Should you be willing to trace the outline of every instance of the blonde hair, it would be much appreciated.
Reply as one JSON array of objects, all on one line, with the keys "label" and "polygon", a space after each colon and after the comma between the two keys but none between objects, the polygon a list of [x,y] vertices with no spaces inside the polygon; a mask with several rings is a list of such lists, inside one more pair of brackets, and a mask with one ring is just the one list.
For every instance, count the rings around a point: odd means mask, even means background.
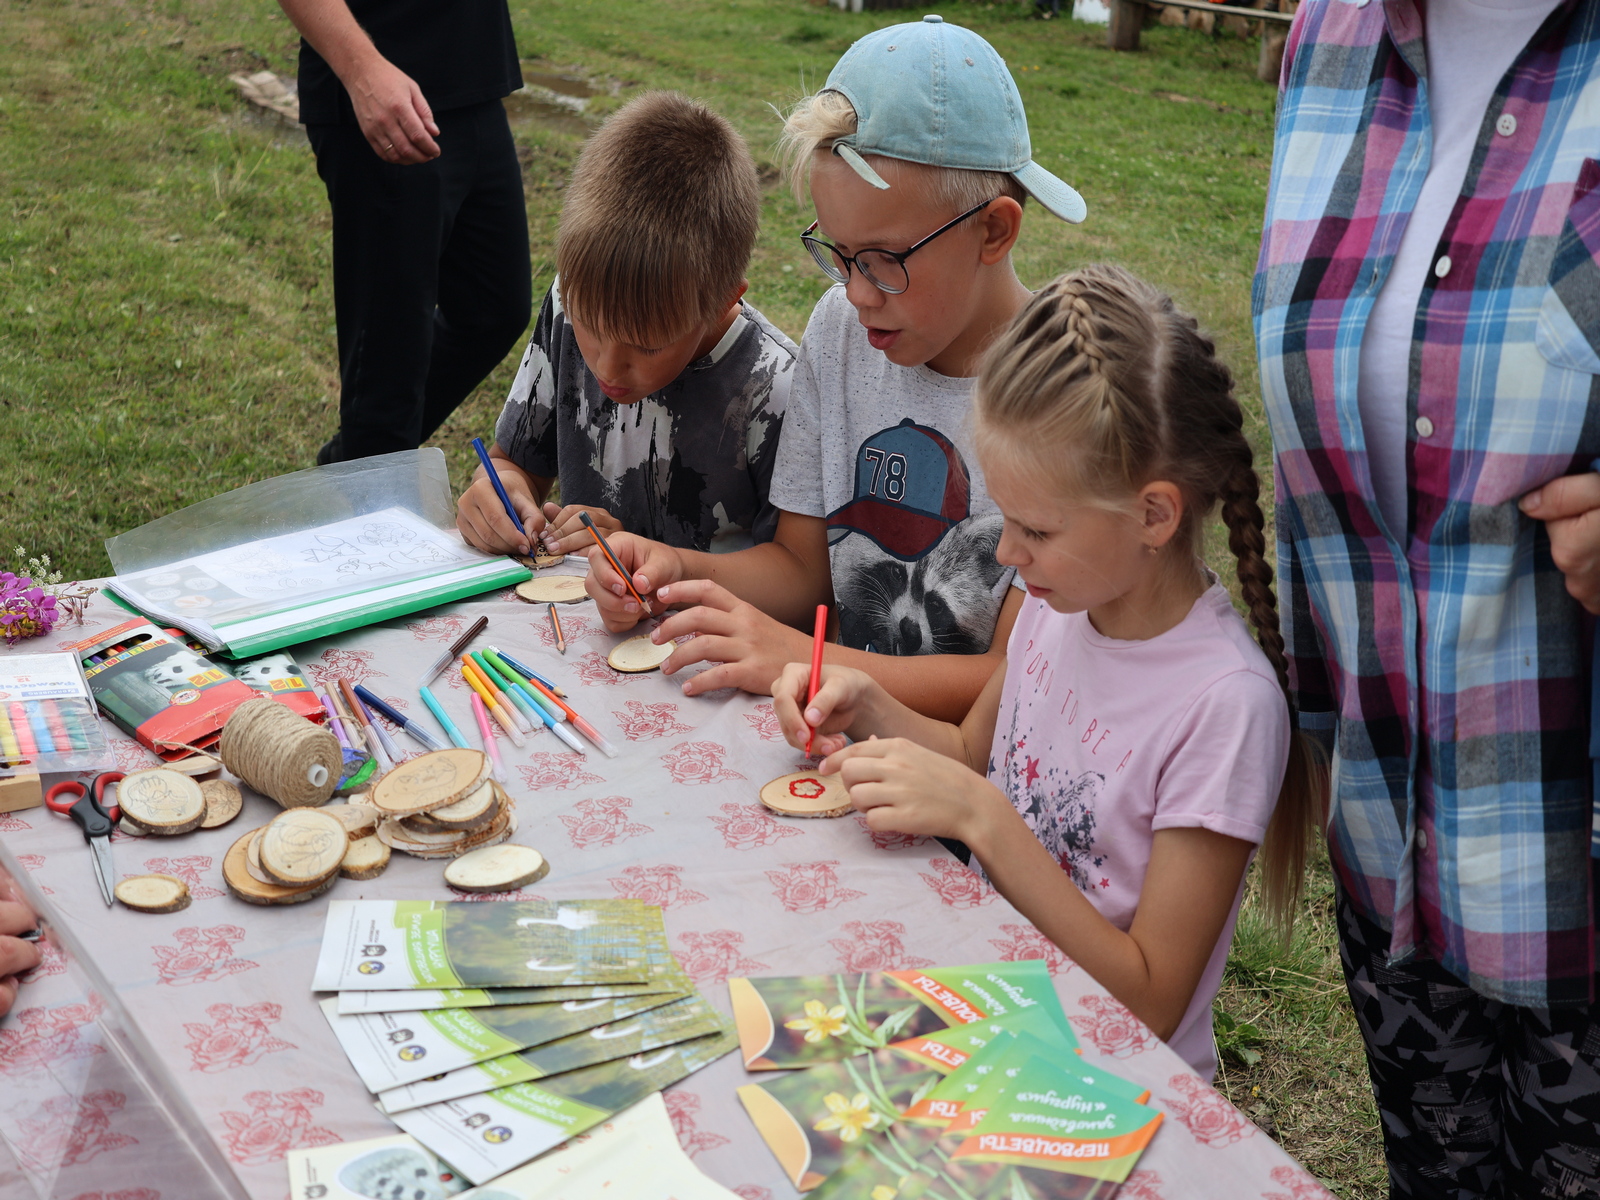
[{"label": "blonde hair", "polygon": [[558,227],[555,255],[563,306],[574,318],[607,334],[647,347],[674,340],[697,325],[710,324],[723,315],[742,284],[757,234],[761,196],[756,166],[743,139],[725,118],[682,94],[660,91],[643,94],[618,110],[586,143],[570,178]]},{"label": "blonde hair", "polygon": [[[836,142],[854,136],[858,126],[857,114],[851,102],[839,91],[823,90],[802,98],[787,113],[777,149],[783,176],[801,207],[808,205],[807,189],[810,171],[818,152],[831,152]],[[1011,175],[1005,173],[909,164],[920,168],[918,173],[930,200],[959,214],[999,196],[1008,196],[1023,205],[1028,193]]]},{"label": "blonde hair", "polygon": [[[1266,549],[1260,486],[1229,371],[1192,317],[1178,310],[1168,296],[1118,267],[1092,266],[1056,278],[1032,298],[986,353],[974,390],[978,448],[1022,456],[1073,494],[1105,499],[1126,497],[1154,479],[1175,483],[1185,499],[1184,530],[1174,543],[1189,553],[1198,551],[1203,518],[1219,505],[1250,622],[1292,709],[1285,652]],[[1287,931],[1303,881],[1307,849],[1323,818],[1327,778],[1318,748],[1296,732],[1280,794],[1262,849],[1263,891],[1271,918]]]}]

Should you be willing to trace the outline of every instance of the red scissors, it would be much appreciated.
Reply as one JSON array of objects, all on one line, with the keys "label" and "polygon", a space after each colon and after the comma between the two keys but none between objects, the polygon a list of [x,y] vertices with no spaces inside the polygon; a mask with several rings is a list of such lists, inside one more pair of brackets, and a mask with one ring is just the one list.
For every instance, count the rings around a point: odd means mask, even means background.
[{"label": "red scissors", "polygon": [[110,838],[121,812],[117,805],[105,806],[103,798],[106,787],[125,778],[122,772],[109,772],[97,776],[88,788],[76,781],[67,781],[51,787],[45,797],[45,804],[51,811],[68,816],[79,825],[92,852],[93,866],[102,896],[108,907],[113,905],[113,887],[116,879],[110,843]]}]

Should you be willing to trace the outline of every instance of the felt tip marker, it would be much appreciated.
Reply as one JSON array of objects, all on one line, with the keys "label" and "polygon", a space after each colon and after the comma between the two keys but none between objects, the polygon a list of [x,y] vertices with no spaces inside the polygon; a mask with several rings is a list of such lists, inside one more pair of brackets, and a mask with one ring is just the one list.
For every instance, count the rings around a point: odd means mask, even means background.
[{"label": "felt tip marker", "polygon": [[464,664],[471,662],[475,679],[480,685],[484,693],[485,702],[491,706],[491,712],[497,707],[509,716],[518,730],[525,734],[536,733],[542,722],[526,713],[508,696],[478,659],[470,656],[463,656]]},{"label": "felt tip marker", "polygon": [[428,685],[422,685],[419,689],[421,697],[454,746],[465,749],[471,748],[459,729],[448,716]]},{"label": "felt tip marker", "polygon": [[371,723],[365,720],[348,681],[340,677],[337,682],[347,721],[354,721],[361,732],[369,753],[376,762],[381,773],[387,773],[395,765],[386,752]]},{"label": "felt tip marker", "polygon": [[535,694],[531,693],[513,678],[508,684],[508,694],[514,697],[527,696],[531,700],[523,702],[556,736],[576,752],[582,754],[586,753],[582,744],[563,723],[566,719],[565,715],[546,703],[542,697],[536,705],[530,698]]},{"label": "felt tip marker", "polygon": [[533,671],[514,658],[510,654],[492,645],[487,648],[500,656],[503,661],[522,677],[538,682],[543,686],[554,696],[564,698],[567,694],[549,679]]},{"label": "felt tip marker", "polygon": [[554,715],[557,710],[562,714],[556,719],[569,721],[573,727],[607,756],[613,758],[617,756],[617,750],[597,729],[585,720],[569,705],[552,693],[548,687],[537,678],[518,671],[511,665],[511,661],[503,655],[493,646],[487,646],[485,653],[491,662],[501,667],[502,673],[509,674],[511,678],[524,680],[531,690],[531,695]]},{"label": "felt tip marker", "polygon": [[382,699],[361,685],[357,685],[355,690],[359,698],[371,708],[377,711],[429,751],[443,749],[442,745],[423,728]]},{"label": "felt tip marker", "polygon": [[497,698],[509,705],[509,710],[519,714],[528,724],[527,732],[532,732],[544,721],[543,717],[518,689],[512,688],[486,661],[481,653],[474,651],[471,656],[483,679],[498,693]]},{"label": "felt tip marker", "polygon": [[554,721],[563,721],[567,719],[566,714],[549,699],[526,687],[524,679],[514,673],[491,649],[474,656],[504,682],[505,686],[511,689],[513,694],[519,694],[532,704],[543,710]]},{"label": "felt tip marker", "polygon": [[471,696],[471,702],[485,750],[491,760],[491,773],[502,783],[506,782],[504,762],[490,723],[489,715],[481,696],[475,690]]},{"label": "felt tip marker", "polygon": [[371,710],[358,694],[355,699],[368,728],[374,731],[391,761],[397,764],[402,760],[403,756],[383,725],[374,718]]},{"label": "felt tip marker", "polygon": [[526,739],[518,726],[477,675],[476,668],[468,657],[463,656],[461,661],[462,675],[489,712],[505,731],[512,742],[519,749],[526,746]]}]

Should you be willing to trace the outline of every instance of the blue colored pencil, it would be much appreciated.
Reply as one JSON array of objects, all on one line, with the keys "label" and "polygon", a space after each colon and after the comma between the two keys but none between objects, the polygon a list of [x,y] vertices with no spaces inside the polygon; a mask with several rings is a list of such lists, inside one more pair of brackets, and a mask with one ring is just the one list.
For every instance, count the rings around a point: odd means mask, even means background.
[{"label": "blue colored pencil", "polygon": [[486,471],[487,476],[495,490],[508,516],[519,533],[526,536],[526,531],[507,494],[497,471],[493,464],[481,438],[474,438],[471,443]]}]

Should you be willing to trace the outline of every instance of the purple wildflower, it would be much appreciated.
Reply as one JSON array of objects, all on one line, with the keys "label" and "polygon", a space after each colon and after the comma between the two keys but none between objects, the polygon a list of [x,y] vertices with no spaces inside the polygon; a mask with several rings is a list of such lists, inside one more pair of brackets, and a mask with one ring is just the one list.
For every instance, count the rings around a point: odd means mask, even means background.
[{"label": "purple wildflower", "polygon": [[4,636],[7,645],[15,645],[20,639],[46,634],[54,627],[60,616],[56,597],[35,584],[30,577],[0,571],[0,635]]}]

